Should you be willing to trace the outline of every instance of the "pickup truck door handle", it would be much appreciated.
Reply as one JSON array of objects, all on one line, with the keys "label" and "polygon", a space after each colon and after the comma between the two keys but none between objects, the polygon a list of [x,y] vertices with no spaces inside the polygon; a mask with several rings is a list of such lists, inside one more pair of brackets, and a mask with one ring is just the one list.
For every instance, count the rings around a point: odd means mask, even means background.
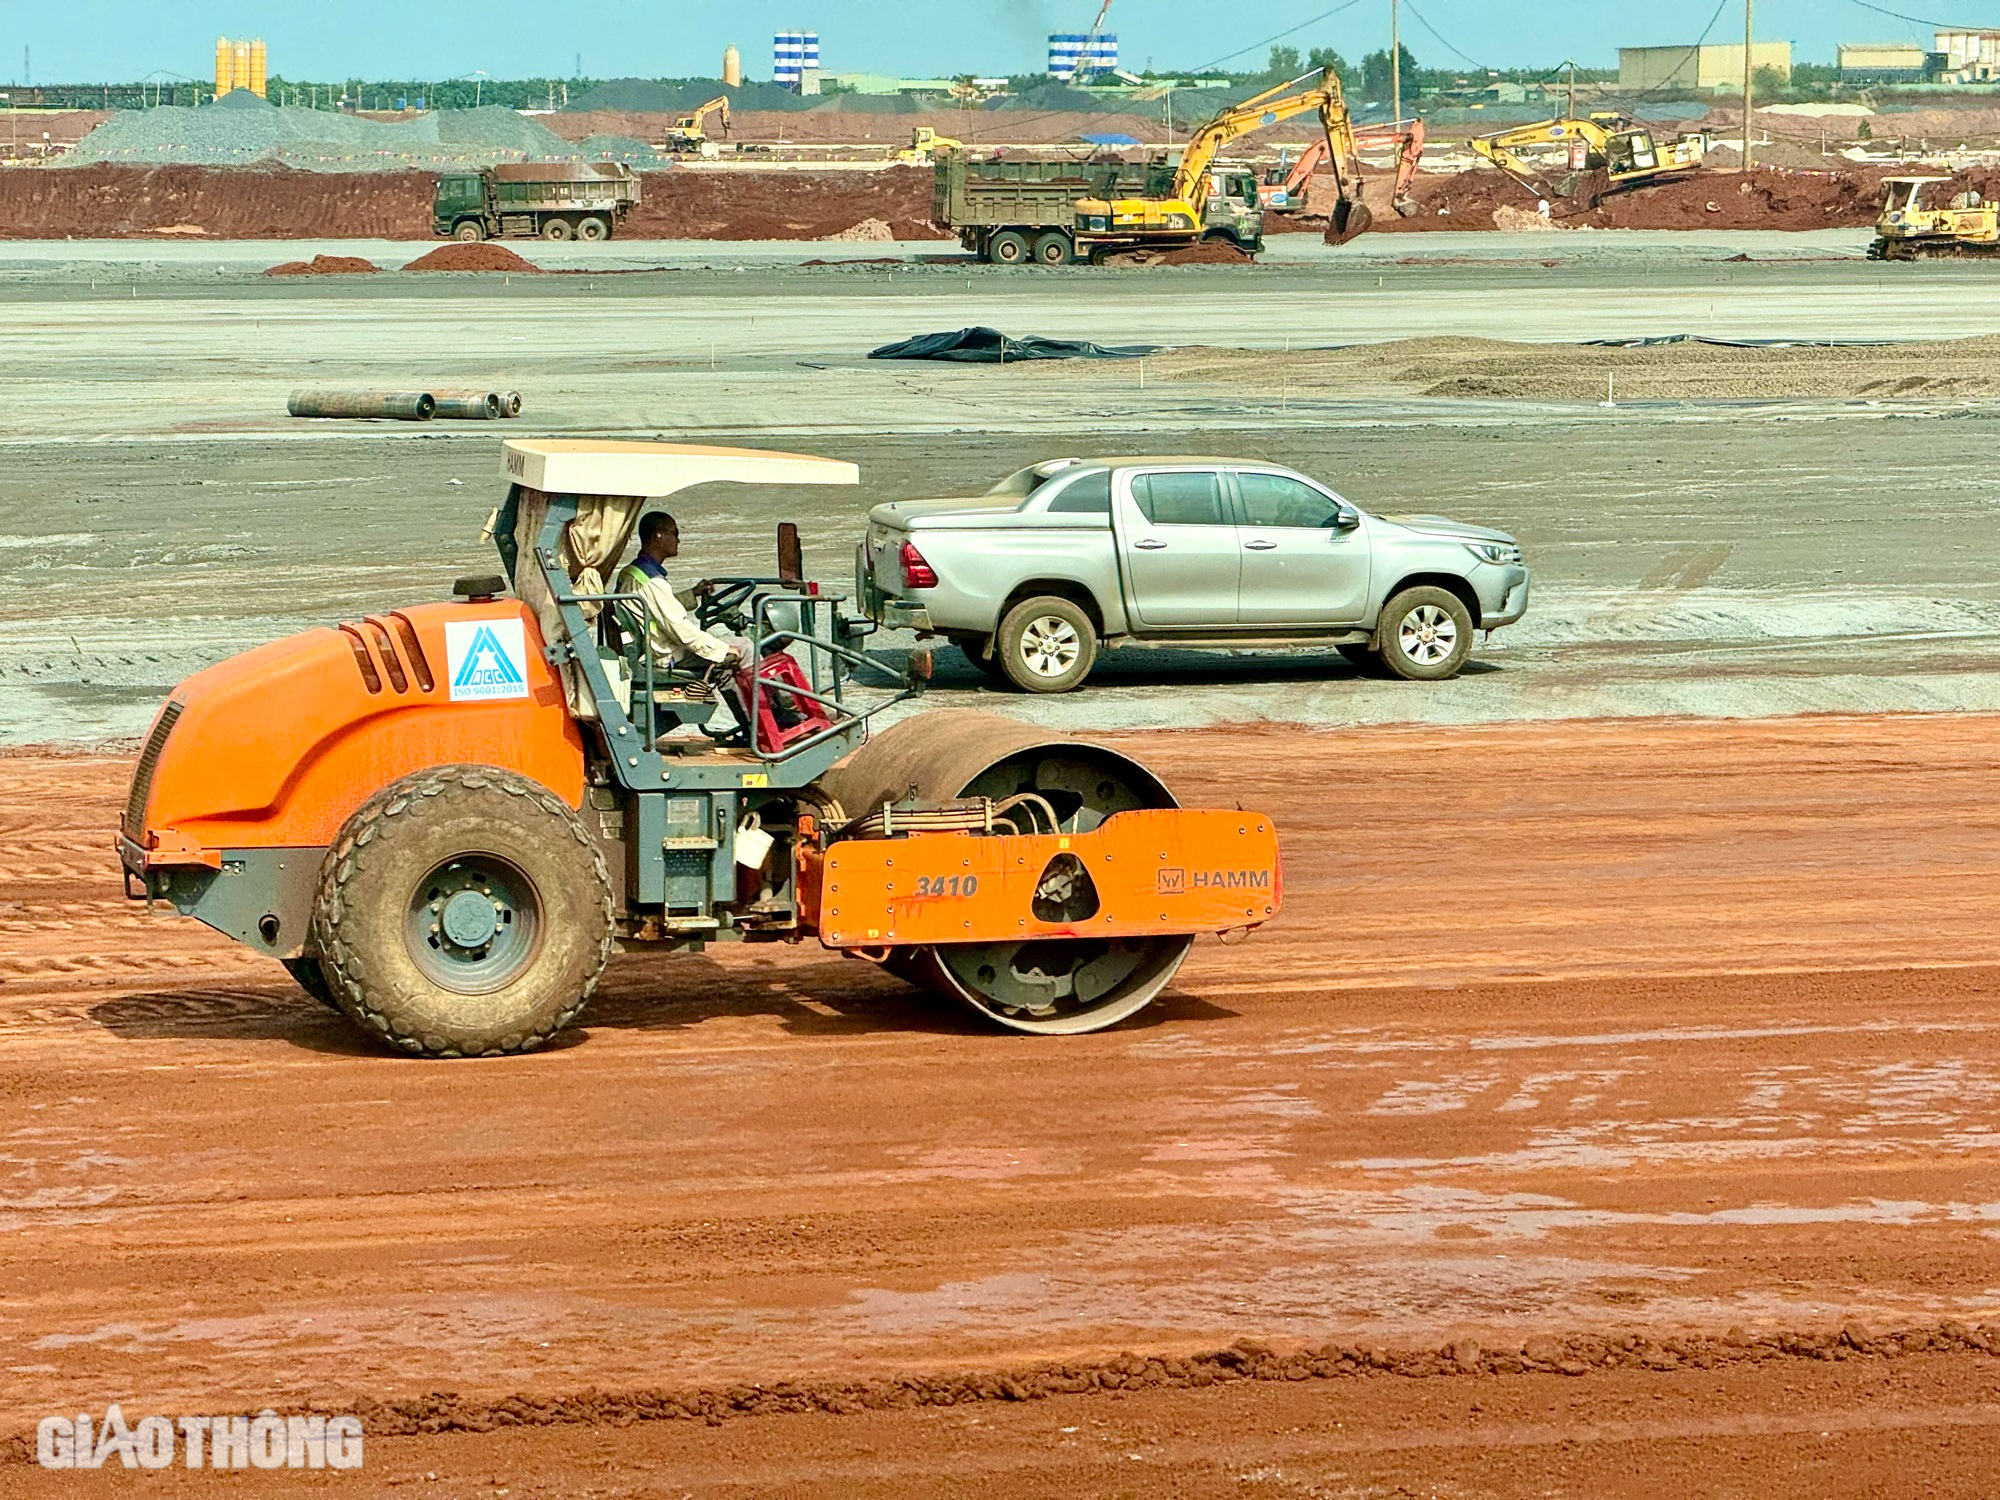
[{"label": "pickup truck door handle", "polygon": [[1168,545],[1164,542],[1156,539],[1147,538],[1138,540],[1133,543],[1135,548],[1143,550],[1162,550]]},{"label": "pickup truck door handle", "polygon": [[1274,541],[1263,539],[1248,541],[1245,545],[1247,550],[1274,550],[1278,544]]}]

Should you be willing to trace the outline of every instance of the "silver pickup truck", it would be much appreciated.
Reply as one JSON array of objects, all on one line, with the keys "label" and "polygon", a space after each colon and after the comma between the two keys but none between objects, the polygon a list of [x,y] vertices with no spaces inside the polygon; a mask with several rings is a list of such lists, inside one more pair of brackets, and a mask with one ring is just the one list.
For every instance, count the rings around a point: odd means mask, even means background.
[{"label": "silver pickup truck", "polygon": [[1474,633],[1519,621],[1528,604],[1529,576],[1516,541],[1504,533],[1429,516],[1386,517],[1365,513],[1304,474],[1259,462],[1199,457],[1056,459],[1022,469],[975,498],[901,501],[874,506],[857,559],[858,598],[874,621],[952,640],[982,670],[1030,692],[1064,692],[1084,682],[1101,647],[1257,647],[1332,644],[1364,670],[1420,680],[1450,678],[1469,658]]}]

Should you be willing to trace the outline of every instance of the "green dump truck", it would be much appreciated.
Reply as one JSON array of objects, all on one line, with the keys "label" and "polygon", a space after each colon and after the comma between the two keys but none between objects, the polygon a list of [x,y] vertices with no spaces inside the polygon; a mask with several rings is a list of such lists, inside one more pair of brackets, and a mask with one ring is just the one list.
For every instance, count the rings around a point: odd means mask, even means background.
[{"label": "green dump truck", "polygon": [[434,201],[434,233],[469,242],[501,237],[539,237],[550,241],[607,239],[640,198],[640,182],[628,165],[608,162],[527,162],[439,176]]},{"label": "green dump truck", "polygon": [[[1172,191],[1175,171],[1171,163],[1082,162],[1067,160],[975,160],[962,151],[949,151],[934,162],[933,221],[958,237],[965,249],[996,264],[1064,264],[1077,259],[1096,260],[1115,250],[1151,247],[1170,248],[1207,239],[1224,240],[1254,254],[1262,249],[1263,213],[1257,197],[1255,175],[1246,168],[1214,168],[1209,175],[1209,192],[1199,225],[1191,221],[1178,231],[1133,231],[1105,209],[1106,200],[1162,201]],[[1097,205],[1096,214],[1078,213],[1080,201]]]}]

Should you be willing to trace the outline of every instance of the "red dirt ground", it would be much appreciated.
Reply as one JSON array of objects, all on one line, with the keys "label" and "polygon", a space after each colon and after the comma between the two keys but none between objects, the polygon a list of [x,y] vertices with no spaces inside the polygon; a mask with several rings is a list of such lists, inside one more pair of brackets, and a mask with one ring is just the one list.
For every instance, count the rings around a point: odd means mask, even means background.
[{"label": "red dirt ground", "polygon": [[[2000,1424],[2000,1064],[2000,717],[1939,715],[1307,731],[1280,727],[1124,736],[1187,800],[1273,809],[1286,839],[1287,910],[1240,950],[1203,943],[1166,997],[1121,1029],[1051,1042],[992,1034],[863,964],[804,948],[620,957],[570,1045],[497,1063],[417,1063],[372,1052],[265,960],[120,900],[108,845],[127,770],[121,760],[0,756],[0,1095],[10,1122],[0,1207],[0,1434],[121,1399],[129,1415],[314,1405],[365,1413],[369,1470],[348,1492],[448,1495],[1308,1495],[1985,1495]],[[0,1493],[96,1494],[119,1481],[45,1475],[0,1456]],[[212,1481],[178,1470],[145,1481],[175,1496]]]},{"label": "red dirt ground", "polygon": [[417,272],[517,272],[538,274],[542,269],[505,246],[488,242],[472,243],[453,241],[407,263],[403,270]]}]

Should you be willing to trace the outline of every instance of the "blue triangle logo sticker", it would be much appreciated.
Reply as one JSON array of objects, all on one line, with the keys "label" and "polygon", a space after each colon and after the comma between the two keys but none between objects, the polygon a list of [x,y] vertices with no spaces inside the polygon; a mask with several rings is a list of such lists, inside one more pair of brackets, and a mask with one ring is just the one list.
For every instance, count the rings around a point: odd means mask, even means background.
[{"label": "blue triangle logo sticker", "polygon": [[490,628],[482,626],[474,637],[459,671],[453,680],[453,689],[516,687],[522,685],[523,679]]}]

